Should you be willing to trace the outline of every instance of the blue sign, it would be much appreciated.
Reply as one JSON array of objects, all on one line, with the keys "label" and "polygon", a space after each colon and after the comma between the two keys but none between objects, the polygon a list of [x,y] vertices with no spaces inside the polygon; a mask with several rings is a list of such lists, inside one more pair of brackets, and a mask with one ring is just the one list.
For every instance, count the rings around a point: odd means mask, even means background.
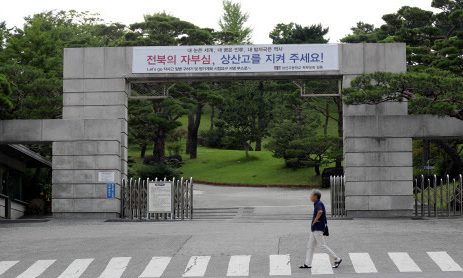
[{"label": "blue sign", "polygon": [[116,184],[114,183],[108,183],[107,186],[107,198],[116,198]]}]

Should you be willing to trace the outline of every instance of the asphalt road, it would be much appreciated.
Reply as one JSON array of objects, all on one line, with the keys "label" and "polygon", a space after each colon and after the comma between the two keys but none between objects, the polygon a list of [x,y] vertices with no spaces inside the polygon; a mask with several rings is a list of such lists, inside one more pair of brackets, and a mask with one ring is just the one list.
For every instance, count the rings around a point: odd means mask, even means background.
[{"label": "asphalt road", "polygon": [[[304,261],[309,225],[308,218],[313,207],[308,203],[309,190],[295,189],[219,187],[197,185],[195,195],[196,219],[192,221],[128,222],[107,222],[99,220],[62,220],[56,219],[43,223],[19,223],[15,224],[0,222],[0,278],[65,277],[105,278],[168,277],[226,277],[230,275],[244,275],[250,277],[305,277],[325,273],[324,277],[462,277],[463,255],[463,223],[462,218],[413,220],[409,219],[373,219],[331,220],[329,224],[331,236],[326,239],[329,246],[344,260],[340,268],[332,270],[325,254],[317,253],[313,271],[302,270],[297,267]],[[400,271],[421,271],[417,273],[404,273]],[[324,196],[325,203],[329,203],[328,197]]]}]

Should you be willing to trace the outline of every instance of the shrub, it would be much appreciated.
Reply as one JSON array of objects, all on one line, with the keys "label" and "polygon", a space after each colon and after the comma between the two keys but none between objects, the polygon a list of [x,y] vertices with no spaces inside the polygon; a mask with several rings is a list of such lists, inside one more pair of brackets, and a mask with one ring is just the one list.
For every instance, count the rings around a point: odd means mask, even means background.
[{"label": "shrub", "polygon": [[169,156],[178,155],[183,151],[183,146],[182,142],[178,141],[179,142],[174,142],[168,143],[166,147],[169,154]]},{"label": "shrub", "polygon": [[223,142],[224,132],[222,128],[216,128],[207,131],[203,131],[200,133],[200,137],[204,139],[204,143],[206,147],[213,148],[223,148]]},{"label": "shrub", "polygon": [[45,200],[41,199],[35,199],[31,200],[27,208],[26,214],[33,215],[42,215],[46,213],[46,204]]},{"label": "shrub", "polygon": [[179,179],[181,176],[182,172],[177,169],[165,164],[157,164],[155,165],[145,165],[138,167],[136,171],[136,176],[133,178],[140,178],[143,180],[148,179],[153,180],[156,178],[163,180],[161,179],[168,178],[166,179],[171,180],[174,178]]}]

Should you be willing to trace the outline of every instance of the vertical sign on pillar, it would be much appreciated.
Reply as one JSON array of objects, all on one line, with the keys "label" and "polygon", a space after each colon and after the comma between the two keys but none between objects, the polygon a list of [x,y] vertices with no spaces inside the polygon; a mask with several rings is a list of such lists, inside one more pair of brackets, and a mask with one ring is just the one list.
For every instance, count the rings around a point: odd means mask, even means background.
[{"label": "vertical sign on pillar", "polygon": [[114,183],[108,183],[107,186],[107,197],[108,199],[112,199],[116,198],[116,184]]}]

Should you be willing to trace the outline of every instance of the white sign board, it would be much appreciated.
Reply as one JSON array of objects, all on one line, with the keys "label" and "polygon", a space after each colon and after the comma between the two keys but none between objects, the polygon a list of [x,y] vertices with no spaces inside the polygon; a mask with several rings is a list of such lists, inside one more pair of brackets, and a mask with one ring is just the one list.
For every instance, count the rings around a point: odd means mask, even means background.
[{"label": "white sign board", "polygon": [[336,44],[308,44],[304,45],[254,45],[216,46],[191,46],[159,47],[133,47],[133,56],[132,73],[217,73],[221,72],[234,73],[245,72],[249,73],[260,72],[290,72],[313,71],[328,71],[339,70],[339,58],[338,54],[339,46]]},{"label": "white sign board", "polygon": [[115,173],[113,172],[99,172],[98,175],[98,181],[101,182],[114,182],[115,180]]},{"label": "white sign board", "polygon": [[172,182],[165,182],[159,181],[161,182],[149,182],[148,187],[148,213],[172,213],[173,204],[172,200],[173,196],[172,186]]}]

